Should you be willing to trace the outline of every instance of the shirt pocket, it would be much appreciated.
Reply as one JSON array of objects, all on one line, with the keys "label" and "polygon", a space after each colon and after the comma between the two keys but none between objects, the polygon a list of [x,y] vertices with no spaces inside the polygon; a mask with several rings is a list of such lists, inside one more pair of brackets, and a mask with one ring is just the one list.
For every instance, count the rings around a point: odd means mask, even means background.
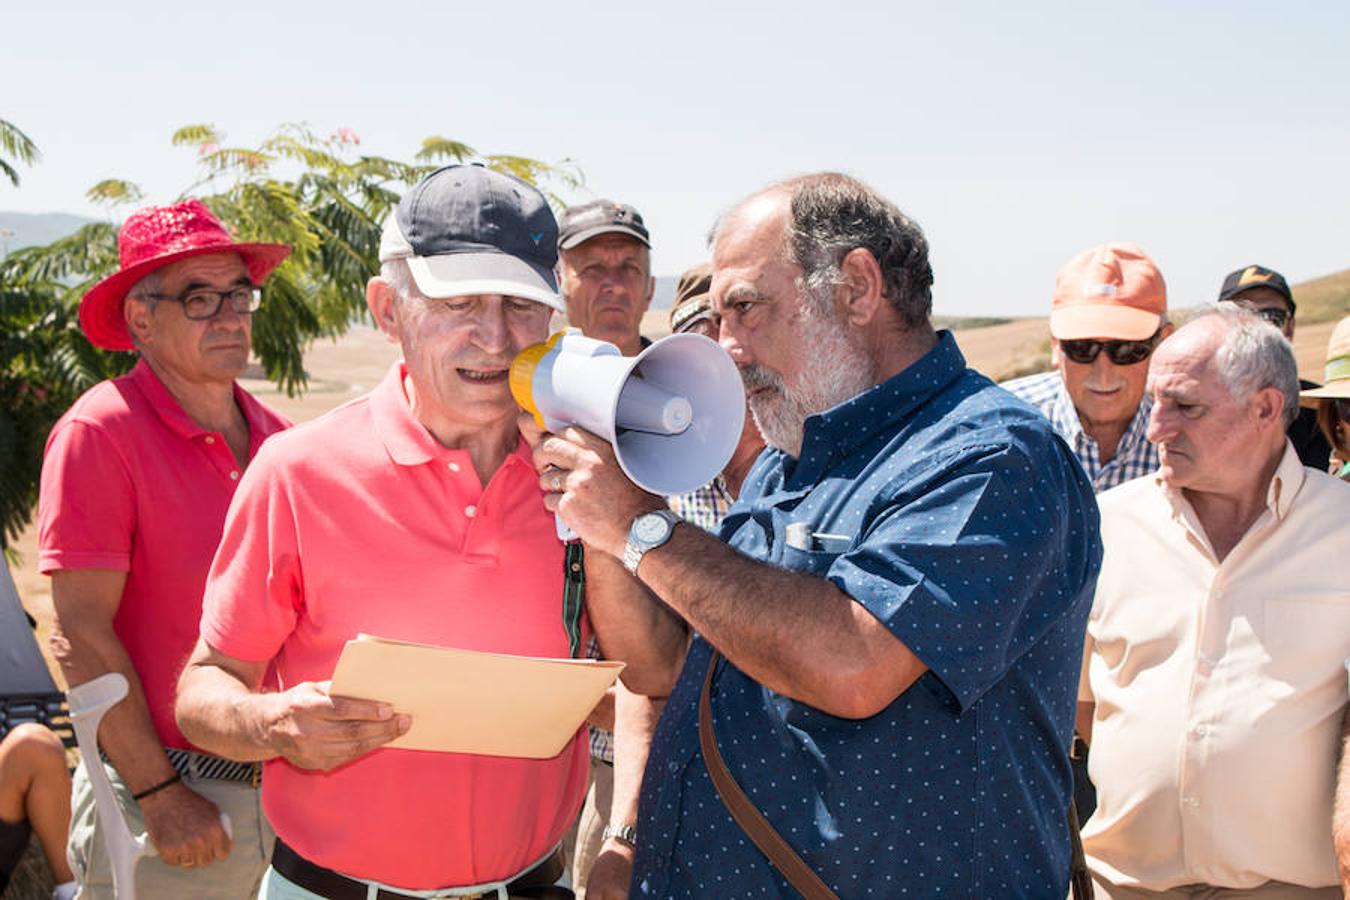
[{"label": "shirt pocket", "polygon": [[804,550],[785,544],[780,564],[784,568],[805,574],[823,577],[827,574],[834,561],[844,554],[840,552]]},{"label": "shirt pocket", "polygon": [[1280,671],[1287,669],[1299,672],[1306,678],[1309,672],[1335,671],[1344,680],[1344,662],[1350,655],[1350,597],[1329,595],[1324,598],[1267,598],[1264,603],[1264,641],[1274,669]]}]

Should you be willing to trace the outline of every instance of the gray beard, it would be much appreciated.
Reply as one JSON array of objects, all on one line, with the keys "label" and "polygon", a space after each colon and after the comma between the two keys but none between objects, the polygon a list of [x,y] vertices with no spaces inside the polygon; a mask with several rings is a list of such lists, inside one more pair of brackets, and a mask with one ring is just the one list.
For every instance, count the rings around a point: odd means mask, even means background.
[{"label": "gray beard", "polygon": [[833,315],[822,317],[808,311],[801,319],[799,345],[806,356],[796,384],[788,388],[781,376],[757,365],[746,367],[741,373],[747,389],[766,387],[771,390],[753,396],[750,403],[752,415],[767,444],[795,458],[800,456],[804,433],[804,422],[808,417],[832,408],[876,384],[876,365],[843,322]]}]

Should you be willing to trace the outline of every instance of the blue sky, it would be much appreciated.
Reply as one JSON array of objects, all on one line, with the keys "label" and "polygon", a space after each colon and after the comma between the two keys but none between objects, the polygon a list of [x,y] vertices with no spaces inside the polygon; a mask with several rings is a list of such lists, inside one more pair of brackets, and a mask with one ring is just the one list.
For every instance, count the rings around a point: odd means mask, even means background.
[{"label": "blue sky", "polygon": [[482,150],[578,161],[592,194],[630,201],[642,211],[654,235],[656,273],[674,274],[703,257],[705,232],[719,211],[770,179],[823,168],[843,170],[871,182],[925,226],[932,245],[938,313],[1040,315],[1048,306],[1056,268],[1079,251],[1106,240],[1135,240],[1159,263],[1177,307],[1209,301],[1226,271],[1257,261],[1299,280],[1350,267],[1350,3],[1142,3],[1108,6],[1062,3],[512,3],[508,4],[236,2],[228,5],[69,1],[10,5],[0,32],[0,117],[18,124],[39,144],[44,157],[16,189],[0,183],[0,210],[105,214],[83,201],[84,190],[105,176],[136,180],[154,203],[172,199],[195,179],[194,153],[168,144],[180,125],[207,121],[227,133],[231,144],[252,144],[285,122],[305,121],[323,133],[350,126],[367,152],[409,158],[428,134],[461,139]]}]

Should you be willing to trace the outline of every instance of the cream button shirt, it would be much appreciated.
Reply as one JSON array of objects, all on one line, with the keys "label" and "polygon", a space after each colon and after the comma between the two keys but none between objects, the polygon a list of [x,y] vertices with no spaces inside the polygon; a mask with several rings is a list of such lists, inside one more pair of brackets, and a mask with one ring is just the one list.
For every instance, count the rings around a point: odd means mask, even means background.
[{"label": "cream button shirt", "polygon": [[1246,889],[1272,879],[1311,887],[1339,884],[1330,832],[1336,757],[1347,690],[1344,664],[1350,645],[1350,484],[1302,466],[1288,443],[1269,489],[1266,510],[1222,562],[1218,561],[1188,501],[1154,474],[1099,494],[1105,558],[1089,623],[1080,698],[1096,703],[1089,772],[1098,789],[1098,806],[1083,834],[1090,867],[1114,883],[1157,890],[1195,883]]}]

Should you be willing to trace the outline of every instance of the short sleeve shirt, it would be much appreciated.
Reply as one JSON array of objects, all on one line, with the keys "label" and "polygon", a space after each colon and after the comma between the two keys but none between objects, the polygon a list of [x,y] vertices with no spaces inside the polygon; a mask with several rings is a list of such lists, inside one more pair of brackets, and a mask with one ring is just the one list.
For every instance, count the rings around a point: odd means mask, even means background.
[{"label": "short sleeve shirt", "polygon": [[[359,634],[479,651],[559,658],[571,656],[563,602],[563,551],[552,514],[546,510],[528,448],[522,441],[483,485],[467,451],[441,447],[413,416],[403,386],[404,369],[399,362],[372,393],[276,438],[251,466],[232,505],[207,588],[200,633],[210,646],[230,656],[251,661],[272,661],[279,688],[330,679],[345,643]],[[279,837],[307,860],[349,875],[415,891],[501,880],[525,869],[559,842],[581,806],[588,770],[583,728],[557,757],[543,760],[380,748],[330,772],[305,771],[280,758],[265,763],[262,804]]]},{"label": "short sleeve shirt", "polygon": [[[197,640],[203,590],[229,505],[241,478],[241,471],[222,434],[197,426],[142,359],[127,375],[99,384],[82,396],[54,427],[48,439],[41,478],[39,509],[39,568],[45,573],[66,569],[109,569],[128,573],[113,627],[139,676],[155,729],[165,747],[192,748],[177,726],[173,709],[178,674]],[[235,385],[234,397],[249,426],[251,458],[269,436],[289,426],[289,421]]]},{"label": "short sleeve shirt", "polygon": [[[755,805],[840,897],[1043,897],[1067,891],[1069,854],[1065,815],[1072,781],[1067,757],[1084,625],[1100,560],[1097,509],[1090,485],[1064,444],[1036,412],[969,369],[949,333],[943,332],[935,349],[893,378],[806,422],[801,459],[770,450],[760,456],[719,532],[732,546],[754,559],[827,579],[878,618],[931,669],[884,710],[862,721],[838,718],[766,689],[723,659],[711,690],[714,730],[727,765]],[[643,897],[790,897],[790,889],[729,816],[714,790],[699,750],[697,705],[710,647],[697,636],[654,738],[643,787],[633,892]],[[765,597],[764,615],[773,615],[773,599]]]},{"label": "short sleeve shirt", "polygon": [[1288,443],[1267,490],[1266,507],[1223,559],[1219,560],[1187,496],[1155,475],[1130,482],[1101,496],[1105,559],[1089,623],[1083,697],[1096,703],[1089,768],[1098,791],[1098,807],[1082,832],[1089,866],[1114,883],[1158,892],[1193,882],[1246,890],[1271,880],[1314,887],[1339,884],[1331,826],[1336,767],[1347,700],[1345,660],[1350,653],[1350,586],[1346,581],[1344,528],[1350,504],[1350,484],[1304,467]]}]

